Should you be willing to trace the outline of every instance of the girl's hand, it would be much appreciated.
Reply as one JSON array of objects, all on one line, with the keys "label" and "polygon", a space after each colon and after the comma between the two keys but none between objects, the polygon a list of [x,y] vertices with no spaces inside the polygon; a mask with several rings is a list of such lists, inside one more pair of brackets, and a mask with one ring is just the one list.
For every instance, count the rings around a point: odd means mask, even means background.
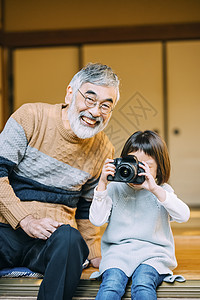
[{"label": "girl's hand", "polygon": [[149,192],[153,192],[158,186],[155,181],[155,180],[150,171],[150,169],[147,163],[143,161],[142,160],[143,165],[141,164],[138,165],[144,170],[144,174],[143,172],[138,175],[141,176],[145,176],[145,181],[140,185],[136,185],[138,186],[145,189],[151,191]]},{"label": "girl's hand", "polygon": [[147,163],[143,161],[142,160],[143,165],[141,164],[140,163],[140,167],[144,169],[145,172],[144,173],[140,173],[139,176],[145,175],[145,181],[140,185],[138,186],[140,187],[150,191],[152,193],[157,197],[160,202],[164,202],[166,198],[166,191],[160,186],[156,184],[155,179],[152,175],[150,171],[150,169]]},{"label": "girl's hand", "polygon": [[116,168],[114,164],[113,165],[114,160],[112,159],[106,159],[106,160],[102,169],[102,171],[99,182],[97,188],[98,191],[104,191],[106,188],[108,183],[107,176],[110,175],[114,176],[115,172],[115,168]]}]

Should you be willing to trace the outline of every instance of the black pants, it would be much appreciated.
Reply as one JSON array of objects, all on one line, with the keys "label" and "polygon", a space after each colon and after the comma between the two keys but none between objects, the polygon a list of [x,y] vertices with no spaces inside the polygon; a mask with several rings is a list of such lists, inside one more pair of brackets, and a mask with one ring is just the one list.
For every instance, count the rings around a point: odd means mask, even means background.
[{"label": "black pants", "polygon": [[17,267],[22,266],[27,267],[33,271],[44,274],[44,278],[41,284],[38,295],[38,300],[71,300],[79,282],[82,271],[82,265],[89,253],[88,248],[79,231],[68,225],[63,225],[54,232],[48,240],[46,241],[29,237],[21,228],[13,230],[11,226],[0,223],[0,268]]}]

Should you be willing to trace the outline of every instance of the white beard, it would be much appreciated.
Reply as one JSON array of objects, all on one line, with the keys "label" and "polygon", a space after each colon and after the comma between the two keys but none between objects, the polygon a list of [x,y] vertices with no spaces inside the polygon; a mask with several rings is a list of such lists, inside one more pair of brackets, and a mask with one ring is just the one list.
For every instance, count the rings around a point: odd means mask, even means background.
[{"label": "white beard", "polygon": [[[103,130],[106,126],[110,118],[104,123],[103,119],[102,117],[98,117],[94,118],[88,111],[83,111],[79,113],[75,104],[75,99],[72,99],[72,101],[69,107],[68,112],[68,119],[72,130],[75,134],[78,137],[82,139],[90,138],[97,134],[99,132]],[[97,121],[99,123],[93,128],[91,128],[86,125],[83,125],[80,120],[82,116],[87,116],[85,117],[91,118]]]}]

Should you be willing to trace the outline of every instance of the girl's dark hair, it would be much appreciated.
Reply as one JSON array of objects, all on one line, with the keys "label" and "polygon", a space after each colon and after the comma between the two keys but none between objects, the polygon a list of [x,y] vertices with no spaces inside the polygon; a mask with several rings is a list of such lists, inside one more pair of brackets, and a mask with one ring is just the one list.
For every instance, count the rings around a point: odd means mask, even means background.
[{"label": "girl's dark hair", "polygon": [[148,130],[144,131],[138,131],[131,135],[126,142],[122,150],[121,155],[122,158],[127,156],[128,154],[132,152],[143,151],[145,154],[150,156],[154,158],[157,164],[157,175],[156,177],[158,186],[159,185],[169,181],[170,173],[170,161],[167,147],[165,142],[156,132]]}]

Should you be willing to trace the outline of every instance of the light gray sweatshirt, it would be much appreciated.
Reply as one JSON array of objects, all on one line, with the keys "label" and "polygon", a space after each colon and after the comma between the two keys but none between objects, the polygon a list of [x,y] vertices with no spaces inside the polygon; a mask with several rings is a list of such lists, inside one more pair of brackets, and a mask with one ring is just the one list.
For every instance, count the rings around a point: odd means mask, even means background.
[{"label": "light gray sweatshirt", "polygon": [[189,219],[190,213],[188,206],[176,196],[170,185],[166,184],[161,186],[166,190],[166,198],[164,202],[160,202],[152,193],[144,189],[137,191],[125,183],[111,182],[105,191],[101,192],[95,190],[93,201],[90,208],[90,214],[89,219],[95,226],[100,226],[107,222],[109,223],[103,235],[101,243],[102,258],[99,269],[99,275],[103,273],[106,269],[113,268],[118,268],[125,272],[128,277],[132,275],[137,266],[143,263],[150,265],[156,269],[161,274],[168,274],[173,275],[172,271],[177,265],[175,254],[174,240],[170,225],[170,221],[185,222]]}]

